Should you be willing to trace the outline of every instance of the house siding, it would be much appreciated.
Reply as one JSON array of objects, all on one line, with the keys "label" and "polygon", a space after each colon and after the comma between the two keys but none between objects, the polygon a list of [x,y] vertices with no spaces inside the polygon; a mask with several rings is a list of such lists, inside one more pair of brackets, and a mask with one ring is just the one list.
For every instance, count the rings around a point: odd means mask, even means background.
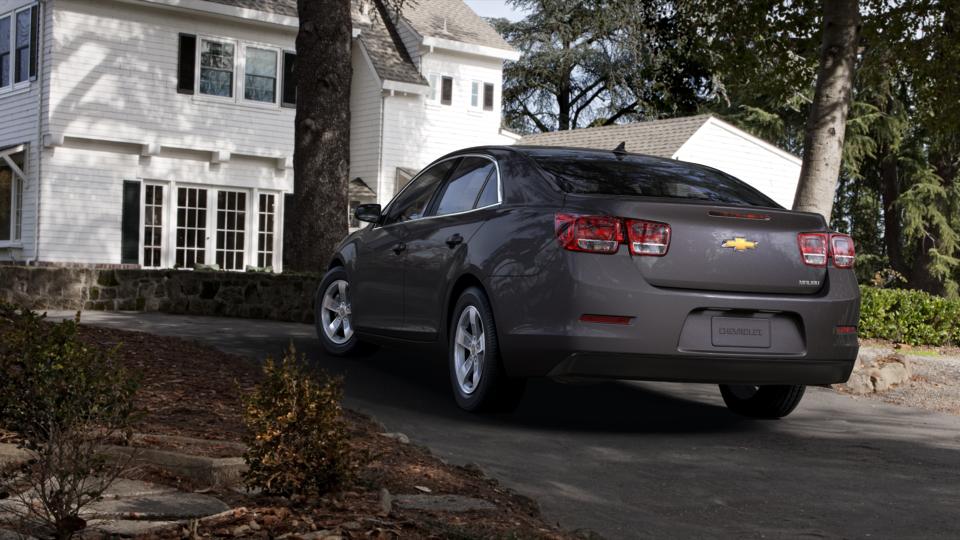
[{"label": "house siding", "polygon": [[350,100],[351,120],[350,143],[350,179],[360,178],[366,185],[375,190],[380,180],[380,165],[382,109],[382,96],[381,83],[365,56],[361,44],[358,40],[353,40],[352,65],[353,69]]},{"label": "house siding", "polygon": [[[0,248],[0,261],[13,261],[20,262],[34,258],[36,218],[36,206],[38,191],[38,174],[40,154],[40,134],[43,128],[39,114],[42,92],[50,80],[42,71],[38,76],[38,80],[30,83],[28,87],[0,94],[0,148],[25,144],[27,152],[23,169],[27,179],[22,185],[21,203],[20,240],[16,247]],[[39,60],[42,66],[49,65],[50,50],[47,44],[51,43],[50,10],[46,9],[43,14],[38,42],[42,56]],[[36,1],[12,0],[0,0],[0,14],[4,14],[23,7],[36,4]]]},{"label": "house siding", "polygon": [[706,165],[721,170],[738,178],[764,193],[786,209],[792,207],[800,172],[800,160],[769,148],[752,140],[714,121],[708,121],[679,149],[673,157],[680,160]]},{"label": "house siding", "polygon": [[[431,73],[454,77],[452,105],[442,105],[438,102],[431,102],[427,96],[404,95],[388,96],[385,101],[382,181],[378,189],[378,199],[384,203],[392,198],[396,189],[396,167],[419,169],[451,151],[473,146],[493,144],[512,144],[513,140],[500,134],[502,60],[435,51],[422,55],[421,72],[426,78]],[[473,79],[494,84],[494,110],[470,109],[471,83]]]}]

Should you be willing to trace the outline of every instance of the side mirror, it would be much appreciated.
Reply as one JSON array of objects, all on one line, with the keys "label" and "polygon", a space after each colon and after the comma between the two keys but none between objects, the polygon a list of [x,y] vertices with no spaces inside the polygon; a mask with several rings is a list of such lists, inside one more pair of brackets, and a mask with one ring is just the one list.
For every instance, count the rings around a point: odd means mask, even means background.
[{"label": "side mirror", "polygon": [[381,215],[381,204],[360,204],[355,209],[355,217],[359,220],[364,222],[377,223],[380,221]]}]

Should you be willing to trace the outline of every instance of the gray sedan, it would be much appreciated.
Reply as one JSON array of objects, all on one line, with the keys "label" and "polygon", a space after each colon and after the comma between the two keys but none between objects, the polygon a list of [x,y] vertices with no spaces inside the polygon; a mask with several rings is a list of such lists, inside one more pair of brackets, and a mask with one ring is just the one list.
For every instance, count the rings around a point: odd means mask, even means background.
[{"label": "gray sedan", "polygon": [[422,170],[387,206],[361,205],[355,217],[370,224],[347,237],[338,248],[316,296],[317,333],[327,352],[340,355],[359,353],[373,344],[421,346],[447,354],[453,397],[466,410],[508,410],[517,405],[528,377],[628,379],[717,383],[730,410],[753,417],[776,418],[789,414],[802,398],[805,386],[846,381],[858,352],[859,289],[852,269],[855,255],[851,237],[832,232],[820,215],[785,210],[754,188],[720,171],[698,165],[622,152],[517,146],[472,148],[447,155]]}]

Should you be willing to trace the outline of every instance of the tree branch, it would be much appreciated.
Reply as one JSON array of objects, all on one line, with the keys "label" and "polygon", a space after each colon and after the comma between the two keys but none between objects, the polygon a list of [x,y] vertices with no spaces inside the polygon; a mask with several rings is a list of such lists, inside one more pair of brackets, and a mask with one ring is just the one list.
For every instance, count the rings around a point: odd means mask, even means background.
[{"label": "tree branch", "polygon": [[523,115],[531,119],[539,130],[542,132],[547,132],[551,131],[528,107],[526,103],[522,104],[523,111]]},{"label": "tree branch", "polygon": [[637,106],[639,105],[639,101],[634,101],[633,103],[623,108],[618,111],[612,116],[605,120],[602,125],[604,126],[613,125],[618,119],[627,114],[635,111]]}]

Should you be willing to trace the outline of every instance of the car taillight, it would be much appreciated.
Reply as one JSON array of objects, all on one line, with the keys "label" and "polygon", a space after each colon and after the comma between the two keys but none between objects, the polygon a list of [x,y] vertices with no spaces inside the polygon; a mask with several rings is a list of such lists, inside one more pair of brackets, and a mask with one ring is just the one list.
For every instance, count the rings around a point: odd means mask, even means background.
[{"label": "car taillight", "polygon": [[557,236],[562,246],[567,250],[609,254],[617,252],[623,237],[621,220],[615,217],[603,216],[581,216],[558,213],[555,218],[555,227]]},{"label": "car taillight", "polygon": [[811,266],[822,267],[826,266],[828,250],[828,235],[825,233],[800,233],[798,236],[799,247],[804,263]]},{"label": "car taillight", "polygon": [[669,248],[671,230],[668,224],[643,220],[627,219],[626,224],[628,241],[631,253],[635,255],[648,256],[664,256]]},{"label": "car taillight", "polygon": [[831,254],[834,266],[838,268],[853,268],[855,257],[855,249],[853,240],[850,236],[843,234],[831,234],[830,241]]}]

